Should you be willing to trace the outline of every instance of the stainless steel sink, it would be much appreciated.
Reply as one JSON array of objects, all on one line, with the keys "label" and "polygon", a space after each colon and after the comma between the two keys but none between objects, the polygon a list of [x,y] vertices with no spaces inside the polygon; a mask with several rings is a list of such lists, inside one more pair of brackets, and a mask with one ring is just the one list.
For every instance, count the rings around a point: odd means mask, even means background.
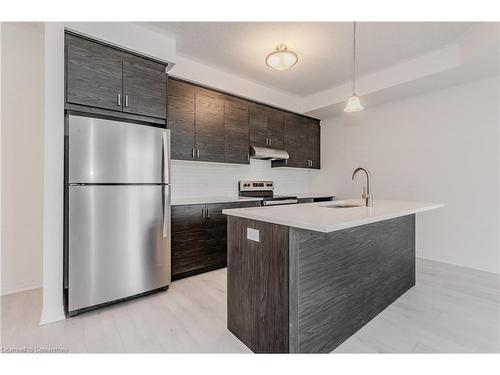
[{"label": "stainless steel sink", "polygon": [[351,208],[364,206],[360,204],[342,203],[338,203],[340,204],[335,204],[323,206],[321,207],[332,208]]}]

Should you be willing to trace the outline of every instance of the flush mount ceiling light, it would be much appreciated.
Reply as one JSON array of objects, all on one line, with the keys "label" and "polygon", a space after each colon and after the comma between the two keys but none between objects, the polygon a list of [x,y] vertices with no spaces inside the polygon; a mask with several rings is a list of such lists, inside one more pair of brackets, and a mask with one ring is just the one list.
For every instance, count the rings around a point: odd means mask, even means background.
[{"label": "flush mount ceiling light", "polygon": [[364,109],[360,102],[359,96],[356,93],[355,89],[356,69],[356,21],[353,24],[353,66],[352,68],[353,72],[352,95],[348,100],[344,109],[345,112],[356,112],[360,111]]},{"label": "flush mount ceiling light", "polygon": [[286,70],[290,68],[296,64],[298,60],[298,57],[296,53],[287,49],[287,46],[284,44],[279,44],[276,48],[276,50],[268,55],[265,61],[268,66],[276,70]]}]

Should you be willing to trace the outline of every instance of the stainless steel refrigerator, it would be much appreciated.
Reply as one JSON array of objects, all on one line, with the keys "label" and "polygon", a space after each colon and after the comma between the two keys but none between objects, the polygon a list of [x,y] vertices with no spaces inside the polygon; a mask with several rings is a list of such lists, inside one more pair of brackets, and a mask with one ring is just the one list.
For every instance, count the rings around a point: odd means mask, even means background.
[{"label": "stainless steel refrigerator", "polygon": [[66,194],[66,266],[67,306],[69,315],[74,315],[83,309],[133,296],[168,286],[171,280],[170,243],[170,135],[169,130],[143,125],[71,115],[67,119],[66,164],[67,187]]}]

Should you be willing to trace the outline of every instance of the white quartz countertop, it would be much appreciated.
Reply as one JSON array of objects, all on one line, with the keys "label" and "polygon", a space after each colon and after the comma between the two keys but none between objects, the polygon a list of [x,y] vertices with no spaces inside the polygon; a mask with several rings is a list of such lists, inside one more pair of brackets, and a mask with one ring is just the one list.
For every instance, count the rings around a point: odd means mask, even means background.
[{"label": "white quartz countertop", "polygon": [[[263,198],[255,197],[250,197],[228,196],[209,196],[207,197],[172,197],[171,205],[181,205],[202,204],[221,203],[238,202],[259,201]],[[308,193],[301,194],[285,194],[288,195],[295,195],[299,198],[307,198],[330,197],[334,197],[334,194]]]},{"label": "white quartz countertop", "polygon": [[173,197],[170,204],[174,206],[179,205],[205,204],[218,203],[241,202],[259,201],[263,198],[255,198],[232,196],[215,196],[211,197],[181,197],[177,198]]},{"label": "white quartz countertop", "polygon": [[222,210],[227,215],[250,219],[321,232],[331,232],[384,220],[418,213],[443,207],[445,204],[405,201],[381,200],[374,200],[374,207],[363,206],[348,208],[329,208],[325,206],[337,205],[343,203],[364,204],[363,200],[344,200],[327,202],[252,208],[230,209]]},{"label": "white quartz countertop", "polygon": [[299,194],[289,194],[292,195],[296,195],[298,199],[307,198],[317,198],[334,197],[335,199],[335,195],[331,193],[322,194],[320,193],[301,193]]}]

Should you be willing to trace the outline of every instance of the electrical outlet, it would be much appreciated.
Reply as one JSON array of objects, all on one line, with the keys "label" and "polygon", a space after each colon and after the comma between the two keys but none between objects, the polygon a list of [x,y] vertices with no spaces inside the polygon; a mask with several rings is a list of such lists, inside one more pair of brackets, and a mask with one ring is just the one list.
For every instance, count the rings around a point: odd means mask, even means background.
[{"label": "electrical outlet", "polygon": [[247,239],[252,240],[250,241],[260,242],[259,236],[260,237],[260,231],[252,228],[247,228]]}]

